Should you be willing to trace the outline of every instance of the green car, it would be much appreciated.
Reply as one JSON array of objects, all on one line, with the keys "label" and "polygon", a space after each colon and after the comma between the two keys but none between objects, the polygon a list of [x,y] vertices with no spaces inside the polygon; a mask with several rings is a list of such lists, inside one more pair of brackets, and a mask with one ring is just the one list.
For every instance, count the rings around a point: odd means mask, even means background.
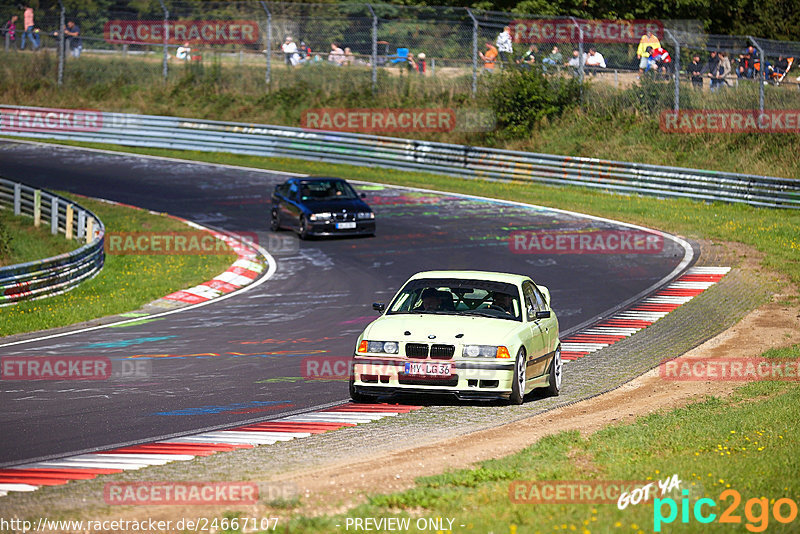
[{"label": "green car", "polygon": [[350,396],[356,402],[372,402],[378,397],[400,393],[419,394],[445,393],[464,399],[482,399],[505,398],[514,404],[522,404],[525,395],[534,389],[545,388],[549,395],[559,395],[562,375],[558,321],[550,306],[550,294],[546,287],[537,285],[527,276],[479,271],[427,271],[411,276],[389,304],[375,303],[372,308],[384,314],[365,328],[358,340],[351,369]]}]

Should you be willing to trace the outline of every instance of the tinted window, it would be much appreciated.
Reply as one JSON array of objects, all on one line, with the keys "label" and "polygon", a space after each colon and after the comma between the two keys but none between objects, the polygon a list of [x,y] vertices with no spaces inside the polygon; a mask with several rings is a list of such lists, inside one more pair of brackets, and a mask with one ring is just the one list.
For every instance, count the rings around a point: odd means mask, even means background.
[{"label": "tinted window", "polygon": [[357,198],[357,195],[350,185],[341,180],[321,180],[313,181],[301,182],[301,200],[308,200],[321,201],[346,199],[351,200]]},{"label": "tinted window", "polygon": [[389,307],[388,314],[416,313],[462,315],[473,315],[520,321],[522,316],[518,288],[512,284],[479,280],[447,279],[418,279],[410,282],[400,291]]}]

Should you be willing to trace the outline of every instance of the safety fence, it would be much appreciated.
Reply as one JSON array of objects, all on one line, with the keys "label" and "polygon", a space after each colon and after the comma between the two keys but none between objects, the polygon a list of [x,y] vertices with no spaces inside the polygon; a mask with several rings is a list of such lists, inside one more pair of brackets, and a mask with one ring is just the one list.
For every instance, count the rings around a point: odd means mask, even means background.
[{"label": "safety fence", "polygon": [[687,198],[704,201],[726,201],[766,207],[800,208],[800,180],[575,157],[570,157],[349,133],[171,117],[99,112],[93,112],[92,128],[69,130],[58,121],[59,111],[39,108],[0,106],[0,134],[36,138],[70,140],[144,147],[245,154],[266,157],[279,157],[444,174],[472,179],[521,181],[557,185],[574,185],[622,193]]},{"label": "safety fence", "polygon": [[[679,20],[584,20],[566,16],[546,16],[441,6],[405,6],[377,3],[339,3],[321,4],[254,1],[198,2],[162,0],[133,3],[127,8],[98,6],[77,10],[53,10],[37,12],[38,34],[27,37],[27,50],[36,44],[58,52],[58,83],[85,83],[95,75],[117,80],[134,79],[142,83],[186,77],[186,65],[214,65],[223,67],[219,79],[248,77],[242,73],[251,70],[267,90],[276,90],[297,68],[323,70],[322,74],[334,77],[333,68],[346,68],[351,82],[371,84],[374,92],[390,86],[389,77],[407,70],[445,79],[460,91],[476,93],[479,78],[509,67],[540,68],[548,73],[590,79],[594,84],[622,90],[634,89],[647,82],[655,112],[665,109],[763,109],[800,107],[797,96],[800,42],[776,41],[749,36],[706,35],[700,22]],[[649,28],[654,31],[654,46],[664,48],[669,54],[651,65],[640,58],[639,42]],[[5,30],[5,50],[18,50],[25,40],[20,21],[12,38]],[[107,63],[87,71],[79,69],[81,51]],[[506,27],[510,27],[510,51],[491,52]],[[79,27],[79,38],[62,30],[70,22]],[[1,16],[23,15],[13,8],[0,8]],[[601,92],[592,94],[600,102],[609,97]],[[631,102],[641,97],[631,90]]]},{"label": "safety fence", "polygon": [[65,238],[81,241],[85,244],[71,252],[48,258],[0,268],[0,306],[12,304],[19,301],[48,297],[70,290],[80,283],[96,275],[104,265],[104,226],[100,219],[90,211],[64,197],[19,183],[0,178],[0,209],[11,209],[14,214],[32,217],[34,226],[40,226],[46,220],[52,234],[63,234]]}]

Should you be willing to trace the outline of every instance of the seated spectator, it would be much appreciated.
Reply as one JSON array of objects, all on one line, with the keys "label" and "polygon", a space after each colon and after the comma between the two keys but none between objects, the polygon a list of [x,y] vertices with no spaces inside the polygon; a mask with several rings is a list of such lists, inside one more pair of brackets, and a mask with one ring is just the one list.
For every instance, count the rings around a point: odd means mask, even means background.
[{"label": "seated spectator", "polygon": [[746,78],[751,79],[755,77],[755,64],[758,58],[755,48],[751,45],[743,52],[745,53],[739,55],[739,66],[737,70],[737,76],[740,78]]},{"label": "seated spectator", "polygon": [[189,60],[191,56],[191,47],[189,42],[187,41],[177,48],[176,55],[177,59],[185,60]]},{"label": "seated spectator", "polygon": [[535,63],[536,59],[535,57],[538,52],[538,50],[535,45],[531,44],[526,52],[520,58],[516,60],[516,63],[526,68],[530,69]]},{"label": "seated spectator", "polygon": [[337,43],[333,42],[331,44],[331,51],[328,56],[328,61],[338,66],[342,65],[344,58],[344,51],[339,47]]},{"label": "seated spectator", "polygon": [[595,47],[590,47],[589,50],[584,59],[584,64],[594,75],[600,69],[606,69],[606,64],[604,58],[600,53],[596,51]]},{"label": "seated spectator", "polygon": [[426,56],[424,53],[420,53],[417,55],[416,68],[417,72],[421,75],[426,74],[427,70]]},{"label": "seated spectator", "polygon": [[564,66],[568,67],[573,75],[577,75],[579,71],[581,62],[580,58],[580,54],[577,49],[573,51],[572,56],[567,62]]},{"label": "seated spectator", "polygon": [[667,77],[668,69],[671,69],[672,63],[672,59],[668,51],[660,47],[650,50],[650,56],[648,60],[648,67],[652,64],[654,69],[657,74],[661,74],[665,78]]},{"label": "seated spectator", "polygon": [[563,55],[559,51],[558,47],[554,46],[548,56],[542,60],[543,67],[543,71],[546,72],[548,66],[557,69],[559,68],[563,61]]},{"label": "seated spectator", "polygon": [[479,51],[479,55],[484,64],[484,68],[489,71],[494,71],[496,64],[498,55],[498,51],[496,47],[491,43],[487,41],[486,45],[487,51],[484,53]]},{"label": "seated spectator", "polygon": [[344,56],[342,60],[342,65],[350,65],[354,64],[355,60],[355,57],[349,47],[345,47],[344,52]]},{"label": "seated spectator", "polygon": [[[285,41],[281,46],[281,48],[285,56],[285,65],[290,66],[296,65],[299,59],[298,49],[296,44],[290,36],[286,36]],[[297,58],[294,57],[297,55]]]},{"label": "seated spectator", "polygon": [[661,48],[660,42],[657,36],[655,36],[652,29],[648,29],[646,33],[641,36],[637,51],[637,57],[639,60],[639,71],[640,77],[648,67],[649,52],[647,51],[647,47],[656,48]]},{"label": "seated spectator", "polygon": [[713,92],[715,90],[719,84],[717,78],[718,71],[719,67],[719,59],[717,51],[711,51],[709,59],[706,62],[703,68],[703,73],[707,75],[710,79],[710,88]]},{"label": "seated spectator", "polygon": [[691,81],[693,87],[697,88],[702,89],[703,85],[703,66],[700,60],[699,55],[695,54],[691,63],[688,69]]}]

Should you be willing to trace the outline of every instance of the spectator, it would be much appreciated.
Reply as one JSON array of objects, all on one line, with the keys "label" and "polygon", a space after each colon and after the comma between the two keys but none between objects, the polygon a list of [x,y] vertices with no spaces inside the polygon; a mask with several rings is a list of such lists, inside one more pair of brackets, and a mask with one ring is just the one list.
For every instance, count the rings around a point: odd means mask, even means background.
[{"label": "spectator", "polygon": [[773,71],[777,77],[779,77],[785,74],[789,68],[789,61],[787,57],[781,55],[776,63],[773,68]]},{"label": "spectator", "polygon": [[344,51],[339,47],[337,43],[333,42],[331,44],[331,51],[328,57],[328,61],[333,63],[337,65],[342,65],[344,58]]},{"label": "spectator", "polygon": [[74,20],[69,20],[64,30],[64,33],[68,42],[71,55],[76,58],[80,57],[82,50],[82,40],[80,36],[80,27],[76,24]]},{"label": "spectator", "polygon": [[177,58],[183,60],[189,60],[191,57],[191,48],[190,43],[187,41],[177,48],[176,55]]},{"label": "spectator", "polygon": [[691,82],[693,87],[700,89],[702,89],[703,85],[703,66],[700,60],[699,55],[695,54],[691,63],[688,70],[690,75]]},{"label": "spectator", "polygon": [[344,55],[342,59],[342,65],[350,65],[354,64],[355,60],[355,58],[350,48],[349,47],[345,47],[344,51]]},{"label": "spectator", "polygon": [[751,45],[743,52],[745,53],[739,55],[739,66],[737,70],[737,76],[740,78],[746,78],[750,79],[754,78],[755,72],[755,63],[757,59],[757,55],[754,47]]},{"label": "spectator", "polygon": [[418,73],[421,75],[425,75],[427,71],[426,55],[423,53],[419,53],[417,56],[416,68]]},{"label": "spectator", "polygon": [[299,60],[298,48],[296,44],[290,36],[286,36],[285,41],[281,46],[283,52],[285,57],[285,64],[288,66],[292,66],[296,65]]},{"label": "spectator", "polygon": [[550,54],[542,60],[543,67],[543,71],[546,72],[548,66],[554,67],[557,69],[563,62],[563,55],[559,51],[558,47],[554,46]]},{"label": "spectator", "polygon": [[660,73],[665,79],[667,76],[667,72],[671,67],[672,63],[672,59],[668,51],[660,47],[652,50],[651,47],[647,47],[647,52],[649,52],[648,66],[652,65],[657,75]]},{"label": "spectator", "polygon": [[649,51],[647,51],[647,47],[651,47],[654,49],[661,47],[658,37],[654,35],[652,29],[648,29],[646,33],[641,36],[639,45],[637,49],[637,57],[639,60],[639,72],[641,76],[648,68]]},{"label": "spectator", "polygon": [[577,75],[580,69],[581,62],[580,55],[579,51],[577,49],[573,51],[572,56],[565,65],[567,67],[570,69],[573,75]]},{"label": "spectator", "polygon": [[710,79],[710,87],[711,91],[715,91],[719,84],[718,76],[720,59],[718,55],[717,51],[711,51],[710,56],[704,66],[703,71]]},{"label": "spectator", "polygon": [[298,53],[300,57],[300,62],[305,62],[311,58],[311,48],[302,40],[298,49]]},{"label": "spectator", "polygon": [[24,9],[23,17],[24,21],[24,32],[21,41],[21,49],[24,50],[26,45],[26,37],[31,43],[32,48],[34,51],[39,49],[40,44],[40,37],[37,29],[35,29],[34,18],[34,11],[32,7],[28,5],[22,6],[21,4],[19,7]]},{"label": "spectator", "polygon": [[12,15],[10,19],[3,25],[2,32],[6,38],[6,42],[11,45],[16,49],[15,43],[16,27],[16,23],[18,20],[18,15]]},{"label": "spectator", "polygon": [[603,55],[597,52],[595,47],[590,47],[587,55],[585,56],[584,61],[585,66],[589,68],[590,72],[596,74],[597,70],[606,68],[606,64]]},{"label": "spectator", "polygon": [[535,57],[538,52],[538,50],[535,45],[531,44],[528,49],[517,62],[519,64],[526,68],[531,68],[535,62]]},{"label": "spectator", "polygon": [[728,84],[727,77],[731,74],[732,70],[730,61],[725,52],[720,51],[717,55],[719,60],[716,76],[716,85],[712,88],[712,92],[718,90],[719,88]]},{"label": "spectator", "polygon": [[510,26],[505,26],[502,32],[496,37],[496,47],[499,53],[501,64],[509,63],[513,54],[513,45],[510,30]]},{"label": "spectator", "polygon": [[497,59],[498,54],[498,50],[495,46],[488,42],[486,44],[487,49],[486,53],[479,52],[479,56],[484,63],[484,68],[489,71],[493,71],[495,67]]}]

